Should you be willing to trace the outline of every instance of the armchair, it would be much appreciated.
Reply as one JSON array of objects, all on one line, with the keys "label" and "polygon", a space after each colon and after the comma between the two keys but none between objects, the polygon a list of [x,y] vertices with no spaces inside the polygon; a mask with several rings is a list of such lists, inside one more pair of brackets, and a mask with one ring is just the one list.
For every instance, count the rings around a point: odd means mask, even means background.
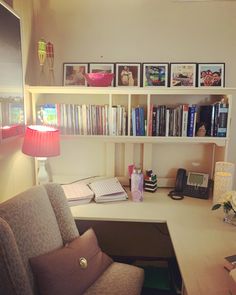
[{"label": "armchair", "polygon": [[[0,204],[0,294],[15,295],[30,295],[39,294],[39,292],[30,266],[29,259],[61,248],[67,243],[72,241],[80,236],[64,195],[64,193],[60,185],[51,183],[43,186],[35,186],[21,193],[9,200]],[[137,267],[126,264],[116,262],[112,262],[102,274],[84,293],[84,295],[95,295],[99,294],[104,295],[137,295],[141,293],[144,276],[143,270]]]}]

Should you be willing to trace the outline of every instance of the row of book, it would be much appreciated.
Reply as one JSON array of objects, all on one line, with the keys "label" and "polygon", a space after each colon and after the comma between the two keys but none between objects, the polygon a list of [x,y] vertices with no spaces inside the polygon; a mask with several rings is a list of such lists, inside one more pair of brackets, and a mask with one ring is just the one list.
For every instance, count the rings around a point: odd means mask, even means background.
[{"label": "row of book", "polygon": [[37,124],[41,124],[57,126],[60,128],[61,134],[86,135],[126,135],[126,112],[125,107],[120,105],[114,106],[110,109],[108,105],[98,105],[84,104],[80,105],[74,104],[46,104],[42,105],[37,105]]},{"label": "row of book", "polygon": [[[212,104],[204,105],[188,104],[172,105],[157,105],[151,104],[149,112],[149,116],[148,129],[144,107],[137,106],[131,109],[131,129],[130,134],[134,136],[167,136],[188,137],[199,136],[226,137],[227,131],[228,109],[228,103],[221,101]],[[37,124],[42,124],[58,126],[63,134],[88,135],[104,135],[123,136],[128,134],[127,127],[127,112],[125,107],[120,105],[112,106],[110,109],[108,105],[98,105],[84,104],[80,105],[74,104],[46,104],[37,106]]]},{"label": "row of book", "polygon": [[228,108],[228,104],[223,101],[208,105],[197,105],[181,104],[176,106],[160,105],[150,105],[150,118],[148,128],[148,134],[152,136],[181,136],[186,137],[201,136],[226,137],[227,131]]}]

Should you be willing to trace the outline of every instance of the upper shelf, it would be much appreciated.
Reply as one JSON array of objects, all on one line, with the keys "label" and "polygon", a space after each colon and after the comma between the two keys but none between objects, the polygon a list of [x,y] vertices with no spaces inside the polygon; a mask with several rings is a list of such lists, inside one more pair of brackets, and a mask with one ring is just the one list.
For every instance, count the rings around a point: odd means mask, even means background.
[{"label": "upper shelf", "polygon": [[184,95],[195,95],[193,94],[200,95],[221,95],[236,94],[236,88],[214,88],[216,87],[199,88],[195,87],[191,88],[161,88],[155,89],[139,87],[83,87],[61,86],[27,86],[26,90],[33,94],[79,94],[77,93],[84,94],[110,94],[143,95],[148,95],[146,94],[155,95],[179,95],[177,94]]}]

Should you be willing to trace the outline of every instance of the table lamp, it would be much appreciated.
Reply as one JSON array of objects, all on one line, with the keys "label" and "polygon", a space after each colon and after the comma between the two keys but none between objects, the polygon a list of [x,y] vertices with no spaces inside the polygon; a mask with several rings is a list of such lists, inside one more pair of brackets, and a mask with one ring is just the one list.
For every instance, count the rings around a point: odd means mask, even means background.
[{"label": "table lamp", "polygon": [[27,155],[37,158],[38,162],[38,183],[40,184],[44,183],[49,182],[49,175],[46,169],[46,162],[48,157],[58,156],[60,153],[60,147],[59,130],[55,128],[47,126],[39,125],[30,125],[32,126],[27,126],[24,139],[22,148],[22,152]]}]

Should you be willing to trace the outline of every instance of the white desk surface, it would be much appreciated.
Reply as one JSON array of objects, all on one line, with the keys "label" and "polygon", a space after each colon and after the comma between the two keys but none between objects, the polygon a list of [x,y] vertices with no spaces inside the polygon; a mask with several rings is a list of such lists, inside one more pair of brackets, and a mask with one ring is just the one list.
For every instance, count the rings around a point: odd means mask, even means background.
[{"label": "white desk surface", "polygon": [[124,221],[151,222],[166,222],[168,227],[171,238],[182,276],[184,284],[188,295],[236,295],[236,285],[228,273],[223,267],[223,257],[236,254],[236,227],[223,222],[223,212],[220,208],[216,211],[211,210],[212,200],[204,200],[187,197],[180,201],[175,201],[168,197],[166,189],[158,189],[157,193],[145,193],[144,201],[140,203],[136,203],[131,201],[114,202],[101,204],[93,203],[71,207],[73,217],[82,220]]}]

